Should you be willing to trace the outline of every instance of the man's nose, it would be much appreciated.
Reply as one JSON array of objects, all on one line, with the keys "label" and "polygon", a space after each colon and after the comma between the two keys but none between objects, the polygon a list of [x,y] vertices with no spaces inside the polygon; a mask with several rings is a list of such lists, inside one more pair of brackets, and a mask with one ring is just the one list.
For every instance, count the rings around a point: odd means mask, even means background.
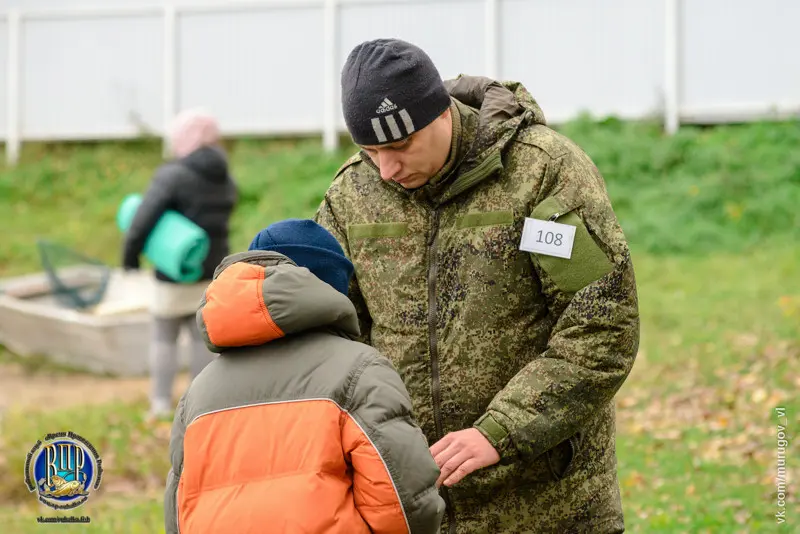
[{"label": "man's nose", "polygon": [[379,166],[382,179],[388,180],[397,175],[401,169],[401,165],[398,158],[394,154],[384,152],[379,155]]}]

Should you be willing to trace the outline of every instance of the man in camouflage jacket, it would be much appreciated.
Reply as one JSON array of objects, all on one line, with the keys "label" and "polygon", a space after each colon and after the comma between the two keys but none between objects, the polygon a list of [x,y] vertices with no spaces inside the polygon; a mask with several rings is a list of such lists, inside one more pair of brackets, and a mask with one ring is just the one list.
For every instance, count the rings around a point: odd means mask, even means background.
[{"label": "man in camouflage jacket", "polygon": [[[349,295],[358,310],[364,340],[392,359],[410,392],[415,414],[442,472],[439,482],[447,508],[442,533],[617,533],[625,531],[616,469],[614,396],[632,369],[639,342],[638,302],[633,268],[627,242],[611,206],[601,174],[587,155],[571,141],[547,127],[541,109],[522,84],[463,76],[443,83],[427,55],[415,46],[399,40],[378,40],[360,44],[349,56],[342,75],[342,102],[348,129],[361,150],[341,167],[322,202],[315,218],[337,237],[356,269]],[[534,232],[520,249],[527,218],[560,236],[561,256],[529,251]],[[574,227],[574,240],[562,231]]]}]

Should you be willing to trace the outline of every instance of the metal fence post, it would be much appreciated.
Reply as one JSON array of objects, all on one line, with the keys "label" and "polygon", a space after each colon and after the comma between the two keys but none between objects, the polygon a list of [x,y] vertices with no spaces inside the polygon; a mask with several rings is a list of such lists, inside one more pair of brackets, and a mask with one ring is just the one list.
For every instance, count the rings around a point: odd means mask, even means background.
[{"label": "metal fence post", "polygon": [[18,9],[9,10],[7,19],[8,43],[7,88],[7,129],[5,150],[7,164],[13,166],[18,162],[21,147],[20,116],[21,52],[21,16]]},{"label": "metal fence post", "polygon": [[485,0],[485,16],[484,20],[485,44],[485,64],[486,76],[490,78],[497,79],[499,75],[499,33],[498,29],[499,23],[499,6],[500,0]]},{"label": "metal fence post", "polygon": [[325,0],[323,17],[324,25],[323,31],[324,77],[323,89],[324,95],[323,140],[324,151],[332,152],[338,148],[338,142],[336,112],[338,108],[336,104],[337,84],[336,66],[338,57],[337,6],[337,0]]},{"label": "metal fence post", "polygon": [[667,133],[671,135],[677,132],[680,124],[680,54],[681,44],[680,19],[681,15],[680,0],[665,0],[665,67],[664,110],[664,126]]},{"label": "metal fence post", "polygon": [[176,7],[171,4],[164,4],[163,44],[163,103],[162,111],[163,133],[162,154],[165,158],[169,156],[171,150],[168,132],[169,126],[176,112],[176,82],[177,54],[176,31],[177,16]]}]

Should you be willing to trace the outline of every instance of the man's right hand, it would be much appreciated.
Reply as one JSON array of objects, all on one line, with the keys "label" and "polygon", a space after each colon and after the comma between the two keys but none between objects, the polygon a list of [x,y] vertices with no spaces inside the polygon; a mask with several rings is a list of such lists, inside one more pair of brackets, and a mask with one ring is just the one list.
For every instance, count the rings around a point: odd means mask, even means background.
[{"label": "man's right hand", "polygon": [[470,428],[465,430],[449,433],[431,447],[430,451],[441,471],[441,475],[437,481],[437,487],[443,484],[448,487],[457,483],[469,474],[479,469],[495,464],[500,461],[500,456],[496,449],[483,435],[478,429]]}]

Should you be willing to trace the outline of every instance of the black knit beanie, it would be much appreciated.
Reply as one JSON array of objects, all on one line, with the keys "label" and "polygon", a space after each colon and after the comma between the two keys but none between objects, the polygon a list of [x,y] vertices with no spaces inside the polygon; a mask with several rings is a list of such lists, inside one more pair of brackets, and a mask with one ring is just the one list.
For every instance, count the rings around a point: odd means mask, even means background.
[{"label": "black knit beanie", "polygon": [[360,145],[377,145],[396,142],[427,126],[450,106],[450,98],[438,71],[428,55],[419,47],[399,39],[378,39],[358,44],[349,55],[342,70],[341,83],[342,108],[347,127],[354,142]]}]

